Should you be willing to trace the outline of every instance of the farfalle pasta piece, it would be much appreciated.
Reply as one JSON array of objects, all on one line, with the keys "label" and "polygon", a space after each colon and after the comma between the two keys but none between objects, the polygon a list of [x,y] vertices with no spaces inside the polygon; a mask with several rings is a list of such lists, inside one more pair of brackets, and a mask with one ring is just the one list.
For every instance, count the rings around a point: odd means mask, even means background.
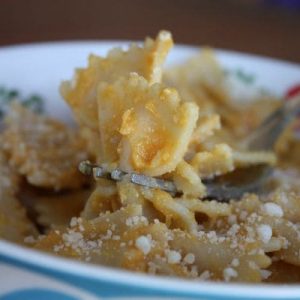
[{"label": "farfalle pasta piece", "polygon": [[216,144],[211,150],[201,151],[195,154],[191,160],[191,164],[196,171],[197,171],[201,178],[208,178],[225,174],[234,170],[235,169],[243,167],[247,167],[252,165],[267,164],[273,166],[276,162],[276,155],[272,152],[266,152],[262,151],[258,152],[249,152],[251,151],[243,152],[235,151],[230,147],[226,144]]},{"label": "farfalle pasta piece", "polygon": [[[189,234],[175,229],[173,238],[170,242],[170,246],[174,249],[186,254],[187,253],[193,253],[195,256],[194,266],[196,264],[198,273],[200,274],[205,271],[210,273],[209,279],[216,280],[247,282],[245,281],[260,282],[262,279],[261,270],[270,266],[271,260],[264,252],[252,250],[258,249],[259,245],[255,242],[248,242],[240,236],[236,238],[237,247],[233,247],[234,244],[232,240],[223,236],[219,236],[214,232],[200,232],[198,236]],[[215,253],[212,255],[208,255],[208,253]]]},{"label": "farfalle pasta piece", "polygon": [[206,215],[212,220],[216,220],[217,218],[231,215],[232,211],[231,207],[228,203],[224,203],[218,202],[214,200],[206,201],[202,201],[198,199],[187,199],[178,198],[176,201],[187,208],[191,211],[193,212],[202,213]]},{"label": "farfalle pasta piece", "polygon": [[137,185],[132,183],[125,180],[122,181],[117,183],[117,186],[119,198],[121,203],[124,208],[128,205],[133,205],[133,204],[142,206],[143,216],[145,216],[148,220],[152,222],[156,219],[161,220],[163,220],[165,217],[162,213],[153,207],[152,203],[144,197],[143,192],[143,188]]},{"label": "farfalle pasta piece", "polygon": [[170,194],[160,190],[155,190],[151,191],[144,188],[142,191],[145,198],[151,202],[155,208],[165,216],[165,221],[167,225],[172,226],[176,228],[181,228],[191,233],[195,233],[197,230],[197,223],[195,219],[194,213],[185,206],[180,203],[179,201],[175,201]]},{"label": "farfalle pasta piece", "polygon": [[224,174],[234,170],[233,151],[228,145],[224,144],[218,144],[210,151],[203,151],[196,154],[191,161],[191,164],[199,174],[201,178],[208,178]]},{"label": "farfalle pasta piece", "polygon": [[86,178],[79,172],[77,167],[80,161],[87,159],[87,155],[83,141],[73,129],[69,128],[64,124],[58,121],[45,116],[36,114],[20,105],[15,103],[9,116],[6,120],[6,128],[3,137],[3,148],[7,153],[10,164],[16,168],[19,174],[24,175],[29,183],[35,186],[49,188],[53,188],[56,190],[67,188],[77,188],[81,186],[86,182]]},{"label": "farfalle pasta piece", "polygon": [[261,222],[268,224],[272,227],[273,235],[277,236],[282,238],[285,242],[282,247],[275,252],[274,253],[276,256],[285,262],[298,266],[300,266],[300,255],[299,251],[300,247],[300,232],[299,225],[293,223],[289,221],[283,219],[275,220],[275,218],[265,217]]},{"label": "farfalle pasta piece", "polygon": [[124,180],[117,183],[117,187],[120,200],[122,206],[126,206],[132,204],[138,204],[143,206],[146,202],[141,192],[139,187],[135,184],[128,182]]},{"label": "farfalle pasta piece", "polygon": [[106,59],[92,54],[89,58],[89,64],[87,68],[77,70],[73,80],[63,82],[61,86],[61,93],[74,112],[76,118],[79,124],[98,130],[98,123],[96,94],[98,83],[103,82],[112,83],[120,77],[126,76],[132,72],[136,72],[145,78],[151,83],[160,82],[162,74],[162,66],[169,51],[173,45],[172,37],[170,33],[166,31],[160,31],[155,41],[147,37],[142,48],[134,43],[126,52],[119,48],[114,49],[109,52]]},{"label": "farfalle pasta piece", "polygon": [[275,109],[279,101],[275,101],[270,97],[263,96],[255,102],[248,103],[241,97],[240,101],[235,100],[234,94],[236,86],[232,87],[228,78],[231,79],[231,75],[227,77],[226,73],[220,63],[214,51],[206,48],[187,61],[183,64],[171,68],[165,72],[164,80],[169,85],[176,88],[184,101],[189,101],[197,103],[200,109],[203,113],[218,113],[221,118],[223,127],[230,130],[230,134],[235,138],[244,136],[259,125],[259,124],[271,111]]},{"label": "farfalle pasta piece", "polygon": [[211,114],[209,115],[199,116],[196,127],[191,138],[190,143],[195,144],[199,144],[203,142],[208,138],[214,134],[216,130],[220,130],[221,128],[220,116],[216,114]]},{"label": "farfalle pasta piece", "polygon": [[[225,239],[213,240],[209,233],[204,233],[200,236],[191,235],[181,230],[169,230],[165,224],[158,221],[149,225],[147,219],[142,216],[141,205],[128,205],[127,207],[113,213],[108,213],[89,221],[79,218],[72,219],[70,227],[63,231],[53,231],[36,242],[35,248],[50,251],[65,256],[116,267],[122,267],[130,270],[147,272],[155,274],[163,274],[195,278],[200,277],[200,273],[208,269],[212,279],[221,279],[243,281],[247,276],[254,281],[261,281],[260,270],[269,265],[270,259],[263,254],[248,253],[255,247],[255,243],[248,243],[241,241],[241,247],[231,249],[231,240]],[[235,267],[236,277],[227,276],[225,269]],[[220,253],[215,257],[210,259],[206,253]],[[248,263],[252,260],[252,265]]]},{"label": "farfalle pasta piece", "polygon": [[272,252],[274,256],[285,262],[298,266],[300,266],[300,255],[299,257],[300,241],[299,239],[300,235],[300,230],[298,225],[279,217],[274,216],[258,215],[255,213],[251,213],[246,220],[247,223],[257,231],[258,235],[257,239],[262,241],[263,245],[262,247],[264,248],[266,252]]},{"label": "farfalle pasta piece", "polygon": [[263,151],[253,151],[241,152],[235,151],[234,150],[233,155],[234,164],[236,168],[243,167],[247,167],[247,166],[263,164],[275,165],[276,161],[276,157],[275,153],[271,152]]},{"label": "farfalle pasta piece", "polygon": [[189,161],[193,158],[195,154],[201,151],[204,151],[211,148],[211,144],[215,144],[212,138],[216,137],[216,132],[219,132],[221,128],[220,116],[216,114],[207,114],[202,115],[200,110],[199,112],[199,116],[196,127],[190,140],[188,150],[185,156],[185,160]]},{"label": "farfalle pasta piece", "polygon": [[[147,224],[141,214],[141,206],[129,205],[129,206],[117,212],[104,215],[96,219],[89,221],[73,218],[71,226],[62,232],[53,231],[36,243],[35,248],[54,252],[61,255],[104,265],[116,267],[122,267],[130,270],[147,272],[154,269],[154,261],[161,257],[162,260],[167,249],[168,239],[171,233],[163,223]],[[168,264],[165,257],[165,265],[161,264],[157,271],[158,274],[164,274],[181,276],[185,275],[184,267],[177,264]],[[128,222],[133,218],[137,220],[140,218],[140,222]]]},{"label": "farfalle pasta piece", "polygon": [[165,81],[169,84],[177,87],[180,91],[189,88],[193,95],[193,101],[198,101],[199,106],[201,107],[205,104],[211,101],[218,101],[219,103],[224,103],[227,99],[225,84],[224,80],[225,76],[220,64],[217,60],[213,50],[206,48],[185,62],[185,64],[171,68],[165,73]]},{"label": "farfalle pasta piece", "polygon": [[96,186],[95,190],[92,192],[88,198],[84,208],[81,214],[82,217],[88,220],[98,217],[102,213],[104,213],[108,211],[112,212],[120,208],[119,199],[115,183],[111,181],[103,179],[99,179]]},{"label": "farfalle pasta piece", "polygon": [[[273,202],[262,202],[257,195],[252,194],[244,197],[240,202],[232,202],[233,210],[238,212],[238,217],[247,226],[249,231],[251,228],[251,237],[261,241],[264,249],[268,252],[273,252],[273,254],[285,262],[300,266],[300,258],[299,254],[300,242],[299,243],[300,230],[298,225],[284,218],[284,211],[280,206]],[[271,201],[273,198],[267,198],[266,200]]]},{"label": "farfalle pasta piece", "polygon": [[198,105],[202,113],[219,113],[225,125],[235,126],[240,119],[236,109],[235,109],[230,100],[225,81],[225,74],[213,50],[206,48],[185,62],[184,64],[170,68],[165,74],[164,79],[167,84],[177,89],[184,101],[193,102]]},{"label": "farfalle pasta piece", "polygon": [[67,191],[62,193],[49,193],[49,191],[41,191],[27,195],[29,199],[28,201],[32,207],[32,209],[36,215],[36,223],[43,227],[45,230],[54,229],[58,229],[63,228],[68,225],[72,217],[78,217],[83,209],[90,193],[91,193],[91,189],[80,189],[78,190]]},{"label": "farfalle pasta piece", "polygon": [[100,134],[98,130],[95,130],[88,127],[81,126],[79,129],[79,134],[81,139],[82,138],[84,141],[87,153],[91,160],[96,161],[99,155],[99,150],[101,146],[100,141]]},{"label": "farfalle pasta piece", "polygon": [[32,223],[27,217],[25,208],[21,204],[17,198],[16,195],[19,189],[19,177],[16,173],[7,162],[7,158],[0,147],[0,238],[2,238],[15,242],[23,243],[25,237],[30,236],[37,236],[37,231],[35,227]]},{"label": "farfalle pasta piece", "polygon": [[294,223],[299,223],[300,221],[300,195],[294,191],[286,190],[282,188],[278,188],[278,189],[271,193],[269,197],[270,201],[271,201],[279,205],[282,210],[282,214],[284,218]]},{"label": "farfalle pasta piece", "polygon": [[206,194],[206,190],[205,186],[201,181],[201,179],[197,171],[189,164],[186,161],[182,160],[177,166],[172,176],[174,182],[177,188],[177,190],[183,192],[184,195],[189,197],[197,197],[201,198],[205,196]]},{"label": "farfalle pasta piece", "polygon": [[[101,249],[102,243],[111,239],[115,240],[119,245],[120,241],[120,237],[127,229],[126,222],[129,218],[141,216],[142,212],[142,207],[139,205],[128,205],[128,206],[112,213],[107,212],[91,220],[87,220],[83,218],[73,218],[68,227],[60,231],[56,230],[51,230],[48,234],[37,240],[34,246],[37,249],[43,250],[65,256],[84,260],[91,256],[94,251],[99,252]],[[114,250],[111,249],[111,259],[117,259],[114,255]],[[119,238],[112,239],[114,235]]]},{"label": "farfalle pasta piece", "polygon": [[129,78],[122,78],[112,84],[100,84],[98,92],[98,100],[99,122],[102,149],[101,156],[104,162],[110,163],[118,161],[122,170],[129,171],[134,170],[152,176],[158,176],[174,170],[183,157],[186,151],[198,117],[198,109],[196,105],[192,103],[182,103],[176,91],[172,89],[168,89],[159,84],[150,85],[144,78],[135,73],[131,73]]}]

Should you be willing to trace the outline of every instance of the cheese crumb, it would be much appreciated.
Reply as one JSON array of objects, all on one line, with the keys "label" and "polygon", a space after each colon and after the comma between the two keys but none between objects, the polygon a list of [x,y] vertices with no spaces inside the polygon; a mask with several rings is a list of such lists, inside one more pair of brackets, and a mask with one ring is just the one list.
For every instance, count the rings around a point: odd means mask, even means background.
[{"label": "cheese crumb", "polygon": [[237,221],[237,216],[235,215],[230,215],[228,218],[228,223],[231,225],[235,224]]},{"label": "cheese crumb", "polygon": [[68,233],[64,233],[62,237],[64,241],[68,244],[74,245],[80,241],[83,237],[83,235],[82,234],[78,232],[71,231]]},{"label": "cheese crumb", "polygon": [[131,227],[139,225],[148,225],[149,223],[148,224],[148,219],[146,217],[142,216],[133,216],[126,219],[126,225],[129,227]]},{"label": "cheese crumb", "polygon": [[207,270],[203,272],[202,272],[199,277],[199,280],[206,280],[210,279],[211,275],[211,273]]},{"label": "cheese crumb", "polygon": [[272,229],[269,225],[263,224],[262,224],[257,227],[257,232],[260,239],[263,243],[268,243],[270,240],[272,236]]},{"label": "cheese crumb", "polygon": [[198,270],[196,265],[192,265],[194,266],[191,266],[190,272],[190,276],[193,278],[197,278],[199,274],[198,275]]},{"label": "cheese crumb", "polygon": [[112,231],[109,229],[108,229],[105,235],[101,237],[103,240],[110,240],[112,237]]},{"label": "cheese crumb", "polygon": [[150,236],[146,236],[142,235],[143,236],[138,237],[135,242],[135,246],[145,254],[143,255],[147,255],[150,251],[152,246],[152,240]]},{"label": "cheese crumb", "polygon": [[267,279],[268,278],[269,278],[272,273],[271,271],[262,269],[261,271],[260,269],[260,273],[263,280]]},{"label": "cheese crumb", "polygon": [[70,223],[70,227],[75,227],[77,224],[77,218],[76,217],[72,217]]},{"label": "cheese crumb", "polygon": [[251,259],[248,263],[248,265],[250,268],[255,270],[259,269],[258,264],[257,266],[256,262],[252,261]]},{"label": "cheese crumb", "polygon": [[195,261],[195,255],[193,253],[189,253],[184,257],[183,261],[187,264],[193,264]]},{"label": "cheese crumb", "polygon": [[240,225],[236,224],[233,224],[229,229],[227,232],[227,235],[230,236],[235,237],[240,229]]},{"label": "cheese crumb", "polygon": [[178,251],[170,250],[166,253],[167,258],[167,262],[170,264],[178,264],[181,260],[181,255]]},{"label": "cheese crumb", "polygon": [[283,211],[281,207],[277,204],[270,202],[263,204],[263,208],[266,214],[270,216],[277,217],[282,217],[283,215]]},{"label": "cheese crumb", "polygon": [[232,266],[235,267],[239,266],[240,262],[239,259],[235,258],[234,258],[231,263]]},{"label": "cheese crumb", "polygon": [[54,245],[53,250],[54,252],[58,252],[64,248],[64,245],[62,244],[58,245]]},{"label": "cheese crumb", "polygon": [[24,238],[24,243],[32,244],[36,242],[35,238],[32,236],[28,236]]},{"label": "cheese crumb", "polygon": [[229,267],[225,269],[224,268],[223,274],[224,280],[227,282],[231,280],[231,278],[234,278],[238,276],[238,275],[237,271],[230,267]]}]

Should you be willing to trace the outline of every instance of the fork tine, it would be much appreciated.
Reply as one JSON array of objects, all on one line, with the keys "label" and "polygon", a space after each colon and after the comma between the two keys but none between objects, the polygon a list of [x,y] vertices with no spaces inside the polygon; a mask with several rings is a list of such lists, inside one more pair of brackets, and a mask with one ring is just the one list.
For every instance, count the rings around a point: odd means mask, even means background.
[{"label": "fork tine", "polygon": [[128,173],[123,171],[119,169],[115,169],[109,172],[102,167],[91,163],[88,161],[82,161],[79,166],[79,171],[85,175],[89,176],[93,175],[94,179],[104,178],[117,181],[120,181],[126,178],[132,183],[136,184],[150,188],[157,188],[168,192],[172,194],[178,193],[175,184],[171,181],[165,180],[158,178],[147,176],[143,174],[133,173]]}]

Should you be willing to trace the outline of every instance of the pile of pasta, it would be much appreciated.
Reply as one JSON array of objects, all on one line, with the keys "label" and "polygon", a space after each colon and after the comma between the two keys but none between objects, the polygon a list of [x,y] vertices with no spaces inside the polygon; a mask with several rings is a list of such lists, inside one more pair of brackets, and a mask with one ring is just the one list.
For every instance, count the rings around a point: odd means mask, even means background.
[{"label": "pile of pasta", "polygon": [[[285,132],[276,147],[276,152],[246,152],[242,146],[243,138],[280,104],[272,97],[262,96],[250,102],[234,101],[226,83],[226,76],[212,49],[205,49],[185,63],[165,70],[163,65],[173,44],[170,32],[160,31],[155,40],[147,38],[142,45],[133,44],[126,50],[114,48],[104,57],[90,55],[87,68],[77,69],[73,79],[62,83],[61,93],[73,112],[78,128],[71,128],[59,121],[32,112],[16,103],[12,105],[10,114],[6,117],[0,145],[0,237],[40,250],[86,262],[153,274],[182,277],[197,280],[248,282],[300,282],[300,198],[297,153],[300,143],[294,138],[292,126]],[[261,163],[271,164],[275,170],[264,195],[246,194],[241,198],[222,203],[208,198],[204,179],[212,179],[236,170]],[[174,196],[164,191],[131,184],[126,177],[120,182],[104,179],[92,180],[81,175],[77,169],[79,162],[87,158],[110,171],[117,168],[127,172],[135,172],[174,181],[180,194]]]}]

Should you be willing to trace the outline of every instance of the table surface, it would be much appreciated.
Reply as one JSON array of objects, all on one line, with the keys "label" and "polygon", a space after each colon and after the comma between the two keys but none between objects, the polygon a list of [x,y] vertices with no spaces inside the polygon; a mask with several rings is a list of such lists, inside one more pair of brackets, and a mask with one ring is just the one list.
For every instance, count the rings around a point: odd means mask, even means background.
[{"label": "table surface", "polygon": [[[281,1],[236,0],[147,0],[111,0],[107,1],[95,0],[0,0],[0,45],[62,40],[109,39],[143,39],[145,35],[155,36],[160,29],[167,29],[172,31],[176,43],[203,45],[264,55],[300,63],[300,12],[299,7],[292,7],[273,5]],[[286,3],[294,1],[285,0]]]}]

